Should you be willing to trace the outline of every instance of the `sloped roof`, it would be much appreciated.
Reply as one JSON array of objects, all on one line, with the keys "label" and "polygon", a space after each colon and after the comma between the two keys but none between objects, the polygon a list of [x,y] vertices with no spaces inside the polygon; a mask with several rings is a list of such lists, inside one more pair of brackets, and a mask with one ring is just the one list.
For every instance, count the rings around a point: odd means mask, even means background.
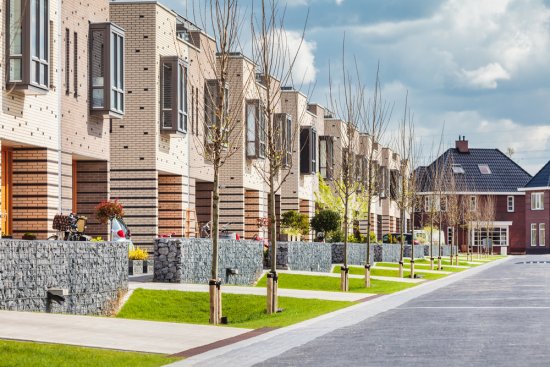
[{"label": "sloped roof", "polygon": [[[445,178],[444,182],[450,182],[450,175],[454,175],[456,187],[457,191],[478,192],[514,192],[523,187],[531,180],[532,176],[528,173],[516,163],[498,149],[482,149],[470,148],[468,153],[459,153],[457,149],[451,147],[431,164],[427,167],[423,176],[421,187],[421,191],[434,191],[433,185],[437,170],[442,171]],[[479,165],[488,165],[491,174],[482,174]],[[452,165],[460,166],[464,171],[464,173],[453,173]]]},{"label": "sloped roof", "polygon": [[543,187],[550,187],[550,161],[525,185],[526,188]]}]

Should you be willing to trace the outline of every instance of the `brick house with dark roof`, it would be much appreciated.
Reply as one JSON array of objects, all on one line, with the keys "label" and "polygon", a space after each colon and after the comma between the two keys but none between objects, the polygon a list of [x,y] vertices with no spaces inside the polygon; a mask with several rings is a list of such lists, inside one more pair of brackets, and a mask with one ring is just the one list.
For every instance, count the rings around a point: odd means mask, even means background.
[{"label": "brick house with dark roof", "polygon": [[[531,180],[531,175],[498,149],[470,149],[467,140],[460,138],[454,148],[449,149],[427,167],[420,167],[417,171],[418,196],[423,200],[417,213],[417,229],[430,225],[429,208],[435,205],[442,208],[444,213],[439,228],[446,234],[445,243],[459,244],[461,251],[467,251],[469,246],[476,252],[484,248],[492,248],[495,253],[525,253],[525,192],[517,191]],[[446,218],[447,200],[452,194],[457,195],[460,211],[459,226],[450,227]],[[491,220],[478,214],[485,213],[487,207],[493,207]],[[442,177],[440,186],[436,185],[438,175]],[[433,199],[438,204],[431,204]],[[550,194],[545,195],[550,198]]]},{"label": "brick house with dark roof", "polygon": [[520,191],[525,193],[525,249],[527,253],[550,253],[550,236],[547,229],[550,227],[550,160]]}]

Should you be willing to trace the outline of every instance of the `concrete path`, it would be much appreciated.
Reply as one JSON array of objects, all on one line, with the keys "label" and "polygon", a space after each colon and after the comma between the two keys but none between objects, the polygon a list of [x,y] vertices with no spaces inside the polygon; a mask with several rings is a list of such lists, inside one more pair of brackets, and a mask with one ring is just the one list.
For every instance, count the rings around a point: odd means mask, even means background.
[{"label": "concrete path", "polygon": [[100,317],[6,311],[0,311],[0,338],[64,344],[111,349],[156,353],[172,354],[248,333],[250,329],[174,323],[133,320]]},{"label": "concrete path", "polygon": [[494,366],[547,366],[550,350],[546,347],[550,342],[547,326],[550,319],[550,264],[527,266],[514,265],[516,257],[497,261],[393,294],[388,295],[288,327],[269,332],[258,337],[207,352],[173,364],[173,366],[321,366],[332,367],[336,365],[356,366]]},{"label": "concrete path", "polygon": [[[417,269],[415,266],[415,272],[421,273],[434,274],[453,274],[453,272],[445,271],[434,270],[422,269]],[[378,266],[375,265],[373,269],[390,270],[394,270],[392,271],[398,270],[398,269],[390,267]]]},{"label": "concrete path", "polygon": [[[340,278],[340,274],[336,273],[315,272],[305,271],[283,270],[279,270],[278,273],[282,273],[302,275],[313,276],[322,276],[329,277]],[[415,278],[416,279],[404,278],[393,277],[387,276],[372,276],[371,274],[371,279],[396,282],[411,283],[421,283],[426,281],[425,279]],[[364,279],[364,275],[349,274],[349,278]]]},{"label": "concrete path", "polygon": [[[278,296],[296,298],[317,299],[337,301],[358,301],[374,295],[366,293],[353,293],[317,291],[287,289],[279,288]],[[147,282],[143,283],[135,282],[129,282],[130,291],[138,288],[158,290],[174,290],[192,292],[209,292],[208,285],[196,284],[166,283],[155,283]],[[251,287],[229,286],[222,286],[222,293],[238,294],[257,295],[266,296],[266,287]]]}]

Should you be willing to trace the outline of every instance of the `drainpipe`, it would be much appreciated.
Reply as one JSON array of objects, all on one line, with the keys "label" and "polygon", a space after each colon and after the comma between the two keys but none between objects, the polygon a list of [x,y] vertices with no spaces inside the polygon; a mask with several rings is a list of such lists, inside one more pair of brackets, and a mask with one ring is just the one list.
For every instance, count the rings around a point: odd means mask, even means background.
[{"label": "drainpipe", "polygon": [[[62,7],[62,0],[57,0],[57,15],[56,19],[57,23],[56,25],[57,29],[57,70],[58,68],[57,77],[57,91],[58,112],[57,116],[58,120],[58,195],[59,199],[58,208],[58,212],[62,214],[62,142],[62,105],[61,100],[62,96],[61,91],[62,90],[61,83],[62,80],[61,75],[61,56],[62,42],[61,25],[62,13],[61,15]],[[49,66],[53,68],[53,65]]]}]

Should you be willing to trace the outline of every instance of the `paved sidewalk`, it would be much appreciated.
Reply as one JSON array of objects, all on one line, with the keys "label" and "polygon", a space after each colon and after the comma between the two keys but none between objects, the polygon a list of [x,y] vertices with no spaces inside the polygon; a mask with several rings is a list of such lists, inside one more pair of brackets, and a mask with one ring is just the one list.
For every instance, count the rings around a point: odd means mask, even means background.
[{"label": "paved sidewalk", "polygon": [[[445,271],[434,270],[424,269],[417,269],[415,266],[415,272],[421,273],[438,274],[453,274],[453,272]],[[373,269],[390,270],[399,270],[396,268],[380,266],[374,266]],[[436,267],[435,265],[434,269]],[[405,270],[407,270],[406,267]]]},{"label": "paved sidewalk", "polygon": [[248,333],[251,329],[188,324],[121,319],[102,317],[8,311],[0,311],[0,338],[64,344],[111,349],[155,353],[172,354]]},{"label": "paved sidewalk", "polygon": [[[317,299],[336,301],[358,301],[374,295],[374,294],[363,293],[315,291],[288,289],[279,288],[278,292],[279,296],[296,298]],[[191,292],[209,292],[208,285],[198,284],[167,283],[137,282],[129,282],[129,289],[134,290],[138,288],[156,290],[173,290]],[[261,287],[222,286],[222,293],[257,295],[266,296],[266,287]]]}]

